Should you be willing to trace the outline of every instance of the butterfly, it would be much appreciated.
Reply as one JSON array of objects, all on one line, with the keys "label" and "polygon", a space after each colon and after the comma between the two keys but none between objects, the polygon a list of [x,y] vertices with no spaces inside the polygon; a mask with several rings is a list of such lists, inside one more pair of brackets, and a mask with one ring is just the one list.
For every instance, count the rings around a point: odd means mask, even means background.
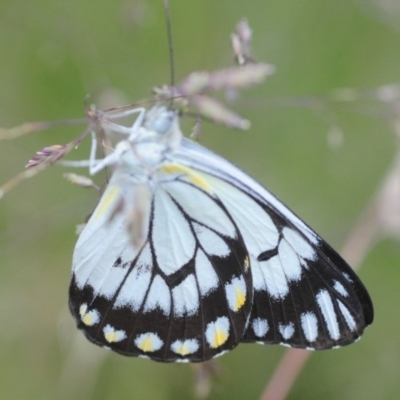
[{"label": "butterfly", "polygon": [[182,137],[178,113],[159,103],[150,110],[137,109],[138,117],[131,129],[114,124],[108,126],[124,135],[111,154],[100,160],[95,159],[96,140],[94,133],[89,172],[96,173],[109,165],[115,169],[100,201],[80,235],[74,251],[72,278],[69,291],[69,306],[78,326],[90,341],[124,355],[144,357],[163,362],[201,362],[218,356],[244,342],[286,345],[292,347],[316,350],[340,347],[356,341],[373,319],[373,306],[367,290],[353,271],[341,257],[309,227],[266,189],[239,168],[195,142]]}]

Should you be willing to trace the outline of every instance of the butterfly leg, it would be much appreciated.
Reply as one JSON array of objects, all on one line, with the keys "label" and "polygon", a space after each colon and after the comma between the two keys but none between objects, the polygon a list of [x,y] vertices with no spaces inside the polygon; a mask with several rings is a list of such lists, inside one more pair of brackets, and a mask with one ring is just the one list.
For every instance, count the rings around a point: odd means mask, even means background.
[{"label": "butterfly leg", "polygon": [[100,160],[96,159],[97,142],[96,133],[92,130],[92,144],[90,153],[89,166],[89,172],[91,176],[97,173],[101,170],[108,166],[117,164],[121,156],[125,151],[130,149],[130,144],[126,141],[121,141],[116,148],[113,153],[110,154]]},{"label": "butterfly leg", "polygon": [[[134,139],[137,134],[138,130],[142,124],[146,110],[144,107],[137,108],[126,110],[116,113],[109,115],[109,116],[105,113],[106,118],[100,118],[100,124],[102,128],[110,129],[112,131],[128,136],[129,140]],[[118,124],[111,122],[111,119],[115,119],[125,117],[135,113],[139,114],[132,127],[128,127]]]},{"label": "butterfly leg", "polygon": [[[65,167],[80,168],[88,168],[91,175],[95,174],[107,165],[112,164],[114,162],[109,163],[108,159],[112,154],[100,160],[96,159],[97,143],[97,139],[96,134],[93,129],[91,132],[92,141],[91,146],[90,155],[88,160],[61,160],[56,163]],[[107,161],[105,164],[105,159]]]},{"label": "butterfly leg", "polygon": [[[68,167],[76,167],[78,168],[89,167],[89,172],[92,176],[107,166],[115,164],[119,158],[122,152],[126,150],[122,148],[116,150],[105,158],[100,160],[96,159],[96,152],[98,143],[96,133],[93,129],[91,133],[92,140],[89,160],[73,161],[61,161],[58,163]],[[145,108],[135,108],[111,115],[109,118],[121,118],[135,113],[139,114],[131,128],[111,122],[108,118],[100,118],[100,124],[102,128],[107,128],[115,132],[128,136],[128,140],[131,141],[135,139],[142,124],[146,112]]]},{"label": "butterfly leg", "polygon": [[[132,141],[137,137],[139,130],[142,125],[146,111],[144,107],[134,108],[135,109],[126,110],[112,115],[111,118],[121,118],[135,113],[139,114],[133,125],[129,128],[122,125],[116,124],[107,119],[102,119],[101,124],[102,128],[107,127],[113,131],[121,134],[128,135],[128,141]],[[96,131],[91,131],[92,141],[89,163],[89,172],[92,176],[107,166],[112,165],[117,163],[121,154],[126,150],[125,146],[118,146],[113,153],[100,160],[96,160],[97,142]]]}]

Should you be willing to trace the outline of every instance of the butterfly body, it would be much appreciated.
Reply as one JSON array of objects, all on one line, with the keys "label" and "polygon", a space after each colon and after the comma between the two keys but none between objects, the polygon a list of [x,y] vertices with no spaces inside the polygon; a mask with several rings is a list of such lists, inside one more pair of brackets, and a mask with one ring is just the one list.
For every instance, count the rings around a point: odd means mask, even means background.
[{"label": "butterfly body", "polygon": [[234,165],[181,135],[177,115],[163,107],[157,106],[145,113],[143,123],[137,125],[128,138],[119,142],[110,158],[115,169],[106,191],[79,239],[74,252],[73,275],[70,290],[70,308],[79,326],[91,341],[126,355],[143,356],[159,361],[205,361],[235,347],[240,342],[280,343],[302,348],[321,349],[345,345],[356,340],[373,318],[372,304],[364,287],[352,270],[322,239],[264,188]]}]

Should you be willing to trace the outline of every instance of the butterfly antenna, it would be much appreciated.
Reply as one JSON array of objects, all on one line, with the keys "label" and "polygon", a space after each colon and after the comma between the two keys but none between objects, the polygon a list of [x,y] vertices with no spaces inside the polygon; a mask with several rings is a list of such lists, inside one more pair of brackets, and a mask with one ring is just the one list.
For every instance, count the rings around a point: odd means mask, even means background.
[{"label": "butterfly antenna", "polygon": [[169,0],[164,0],[164,6],[166,22],[167,32],[168,48],[169,52],[170,70],[170,79],[171,93],[170,106],[172,106],[172,104],[173,100],[172,100],[175,82],[175,78],[174,55],[174,51],[172,37],[171,19],[170,12]]}]

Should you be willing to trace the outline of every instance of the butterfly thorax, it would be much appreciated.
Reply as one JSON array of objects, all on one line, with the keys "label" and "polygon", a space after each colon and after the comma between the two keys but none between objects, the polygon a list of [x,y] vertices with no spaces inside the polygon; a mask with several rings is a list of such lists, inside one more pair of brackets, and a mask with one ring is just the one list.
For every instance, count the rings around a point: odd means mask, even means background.
[{"label": "butterfly thorax", "polygon": [[146,113],[143,124],[138,130],[133,132],[127,140],[120,141],[116,146],[115,151],[121,155],[117,168],[140,181],[152,179],[154,175],[164,163],[168,163],[172,161],[173,155],[178,148],[182,138],[182,134],[178,122],[177,113],[162,106],[157,105]]}]

